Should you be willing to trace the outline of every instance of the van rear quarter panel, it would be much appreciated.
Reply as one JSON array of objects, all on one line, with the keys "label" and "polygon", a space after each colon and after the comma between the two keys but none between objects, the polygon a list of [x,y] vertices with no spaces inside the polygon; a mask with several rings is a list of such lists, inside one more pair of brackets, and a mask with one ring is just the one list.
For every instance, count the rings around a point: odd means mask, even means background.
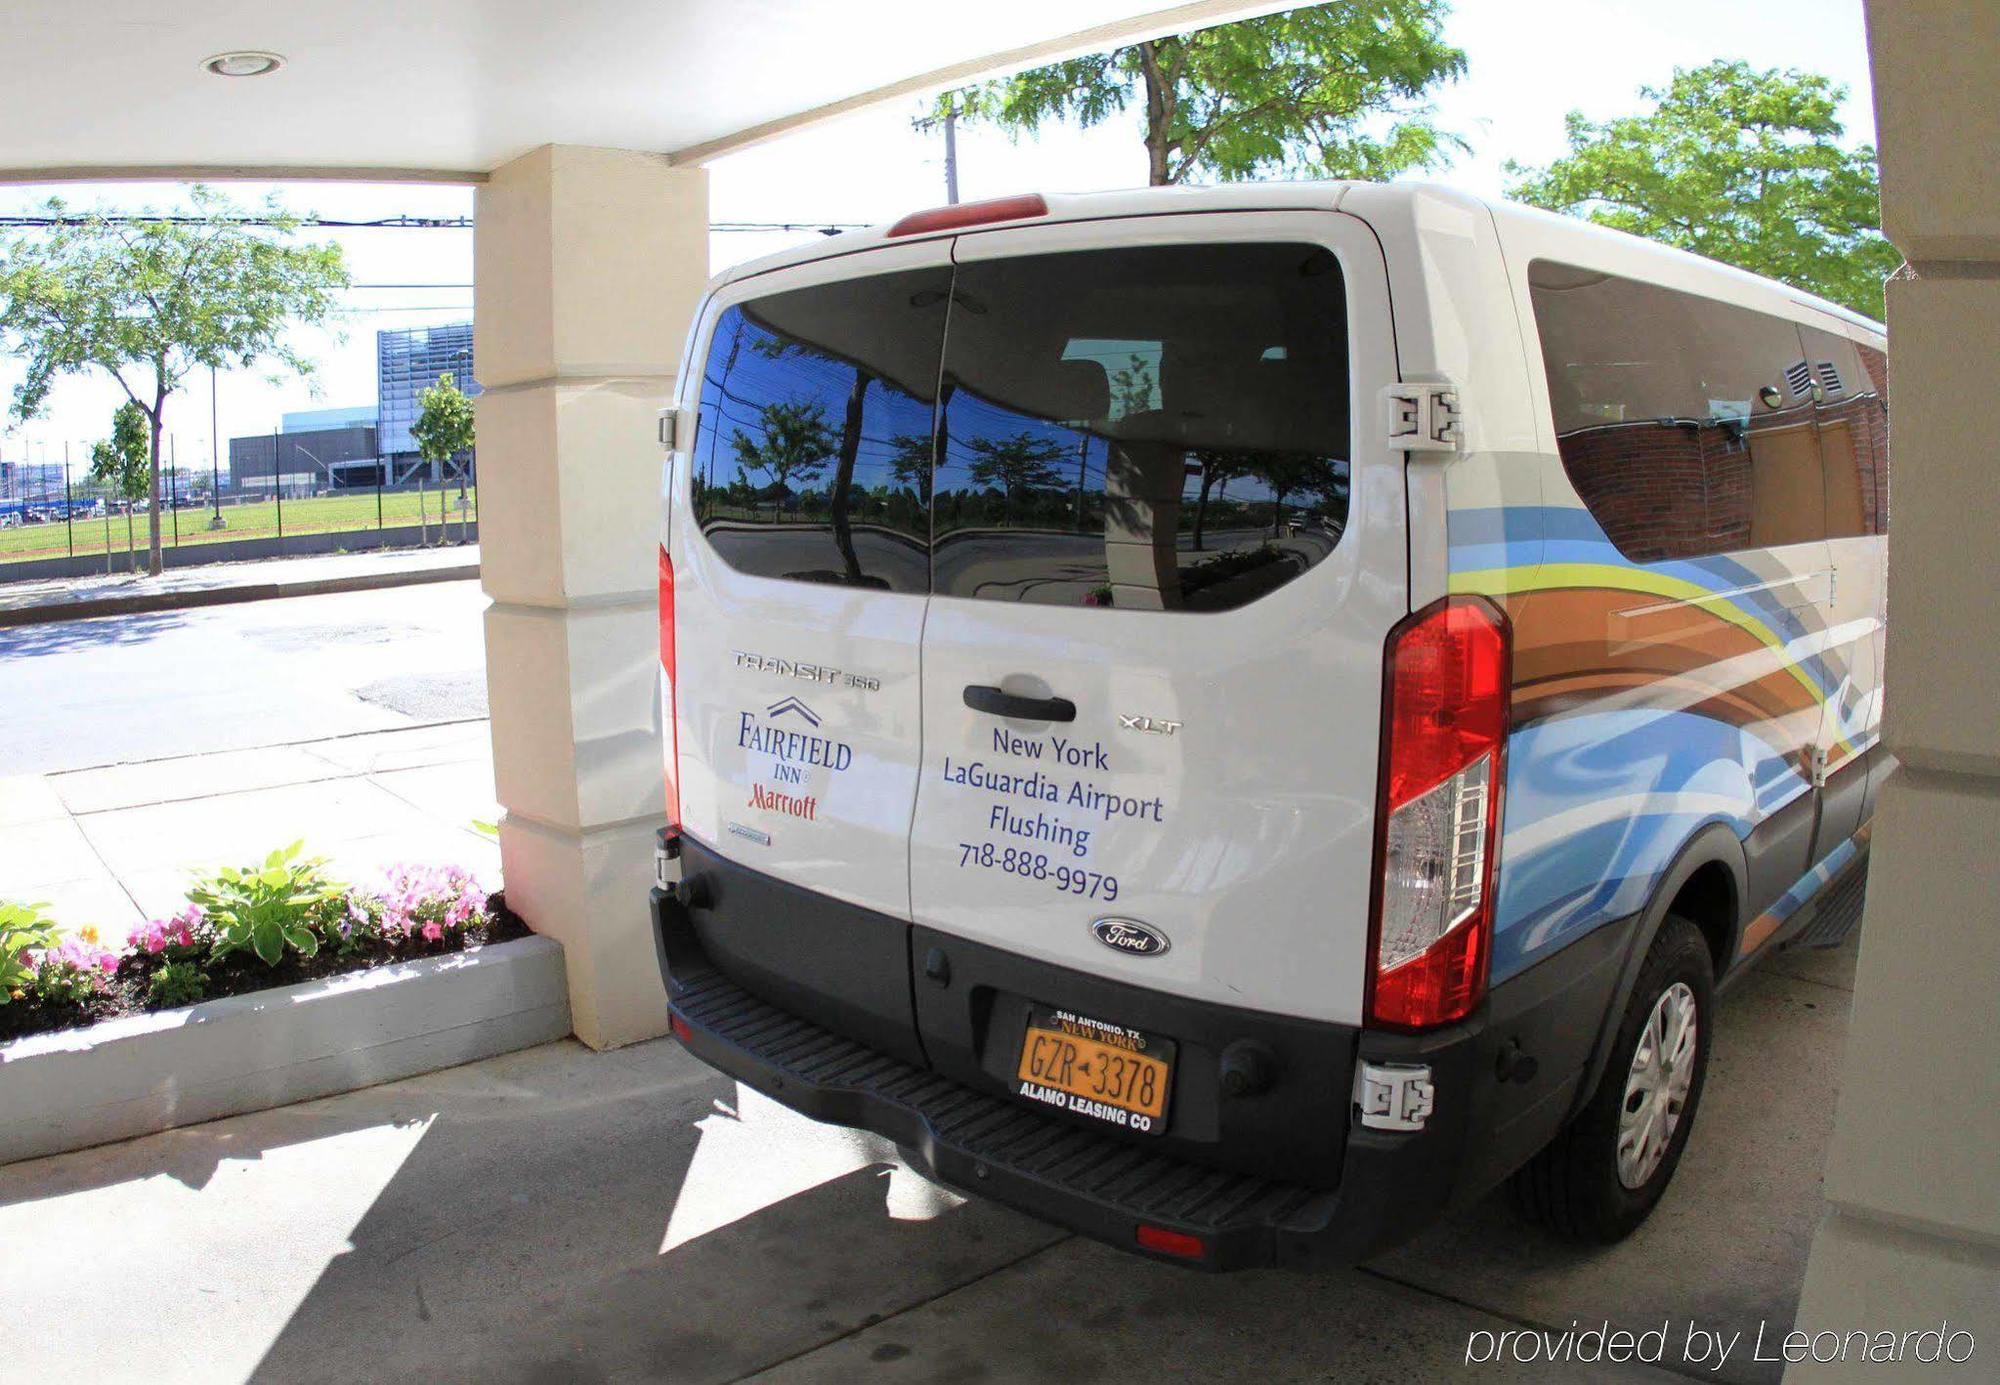
[{"label": "van rear quarter panel", "polygon": [[[1499,856],[1493,980],[1502,982],[1598,926],[1643,910],[1683,846],[1707,825],[1721,823],[1742,840],[1812,790],[1810,754],[1826,734],[1835,763],[1874,742],[1880,693],[1856,686],[1857,651],[1879,637],[1881,539],[1845,540],[1838,561],[1855,583],[1837,616],[1832,545],[1815,541],[1690,560],[1638,563],[1624,558],[1576,493],[1558,453],[1527,271],[1532,260],[1546,258],[1719,299],[1805,325],[1827,326],[1830,319],[1770,283],[1596,230],[1513,209],[1481,210],[1497,238],[1482,243],[1473,285],[1419,232],[1408,242],[1441,290],[1428,301],[1476,302],[1492,338],[1514,341],[1518,369],[1498,364],[1489,380],[1474,349],[1451,350],[1462,329],[1439,333],[1431,346],[1444,376],[1465,382],[1469,448],[1444,464],[1412,463],[1412,512],[1441,513],[1442,552],[1426,555],[1413,543],[1412,589],[1484,594],[1506,611],[1514,630],[1513,722]],[[1408,339],[1403,287],[1390,252],[1400,340]],[[1874,345],[1881,339],[1851,323],[1840,330]],[[1504,313],[1486,286],[1505,284]]]}]

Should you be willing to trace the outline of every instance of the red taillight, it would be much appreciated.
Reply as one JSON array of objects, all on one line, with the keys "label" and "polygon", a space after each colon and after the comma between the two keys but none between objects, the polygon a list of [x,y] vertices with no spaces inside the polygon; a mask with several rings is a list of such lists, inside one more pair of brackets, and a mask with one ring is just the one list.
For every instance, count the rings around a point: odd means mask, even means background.
[{"label": "red taillight", "polygon": [[1139,1224],[1136,1233],[1137,1244],[1142,1248],[1183,1259],[1198,1260],[1205,1258],[1206,1246],[1202,1238],[1191,1234],[1149,1224]]},{"label": "red taillight", "polygon": [[1382,765],[1374,916],[1371,923],[1370,1021],[1398,1028],[1423,1028],[1462,1019],[1476,1006],[1485,990],[1491,948],[1494,855],[1503,783],[1510,686],[1510,632],[1504,616],[1482,597],[1450,597],[1405,620],[1390,637],[1386,659]]},{"label": "red taillight", "polygon": [[692,1031],[689,1022],[678,1013],[670,1011],[670,1030],[675,1039],[684,1046],[692,1042]]},{"label": "red taillight", "polygon": [[891,226],[886,235],[891,238],[922,233],[952,230],[991,223],[1020,220],[1046,216],[1049,208],[1040,194],[1021,194],[1006,197],[939,207],[906,215]]},{"label": "red taillight", "polygon": [[674,575],[670,555],[663,543],[659,558],[659,654],[662,673],[661,691],[663,723],[665,809],[668,827],[680,826],[680,802],[678,790],[678,748],[676,706],[677,672]]}]

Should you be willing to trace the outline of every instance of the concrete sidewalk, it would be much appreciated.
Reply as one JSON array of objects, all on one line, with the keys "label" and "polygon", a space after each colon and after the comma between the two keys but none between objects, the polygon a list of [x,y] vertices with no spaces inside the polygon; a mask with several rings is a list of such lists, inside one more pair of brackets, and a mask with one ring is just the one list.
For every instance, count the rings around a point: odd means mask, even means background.
[{"label": "concrete sidewalk", "polygon": [[6,568],[0,565],[0,626],[48,623],[114,615],[463,579],[479,576],[480,548],[473,544],[214,564],[172,569],[157,578],[124,574],[6,583]]},{"label": "concrete sidewalk", "polygon": [[132,924],[177,911],[194,872],[245,863],[301,838],[309,854],[327,856],[335,877],[364,884],[394,861],[465,865],[490,889],[500,886],[498,845],[473,825],[497,820],[487,722],[477,719],[0,780],[0,897],[47,903],[59,924],[69,931],[94,923],[111,946],[121,942]]},{"label": "concrete sidewalk", "polygon": [[[1650,1365],[1465,1363],[1471,1333],[1669,1326],[1667,1366],[1682,1379],[1776,1382],[1782,1364],[1750,1359],[1758,1325],[1766,1322],[1765,1351],[1790,1328],[1816,1223],[1857,948],[1852,938],[1838,950],[1774,956],[1723,999],[1704,1105],[1676,1181],[1650,1222],[1622,1246],[1581,1249],[1544,1236],[1490,1198],[1365,1269],[1316,1277],[1269,1272],[1212,1278],[1133,1258],[916,1179],[881,1141],[804,1121],[703,1068],[668,1039],[597,1055],[570,1040],[372,1089],[0,1169],[0,1300],[40,1328],[13,1334],[0,1377],[105,1381],[912,1381],[1576,1381],[1673,1379]],[[1721,1371],[1681,1357],[1688,1324],[1743,1336]]]}]

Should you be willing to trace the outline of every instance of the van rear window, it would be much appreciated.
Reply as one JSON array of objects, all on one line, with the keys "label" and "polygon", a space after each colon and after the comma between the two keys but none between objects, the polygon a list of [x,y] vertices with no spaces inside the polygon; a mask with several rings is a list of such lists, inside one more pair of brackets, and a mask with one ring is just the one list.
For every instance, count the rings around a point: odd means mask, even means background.
[{"label": "van rear window", "polygon": [[951,271],[943,268],[861,277],[764,297],[724,310],[714,330],[704,368],[694,453],[693,485],[696,514],[709,541],[727,563],[745,573],[920,594],[929,590],[929,495],[935,396]]},{"label": "van rear window", "polygon": [[1198,611],[1238,607],[1299,576],[1334,550],[1348,517],[1350,442],[1345,294],[1338,261],[1321,246],[1264,243],[1139,247],[970,262],[958,267],[944,363],[933,519],[933,583],[937,595],[1060,605]]},{"label": "van rear window", "polygon": [[1345,290],[1337,259],[1321,246],[1265,243],[1150,247],[1044,255],[859,277],[752,299],[720,313],[705,358],[692,472],[695,511],[707,540],[730,566],[752,575],[989,600],[1153,610],[1215,611],[1244,605],[1304,573],[1335,549],[1348,521],[1350,436]]}]

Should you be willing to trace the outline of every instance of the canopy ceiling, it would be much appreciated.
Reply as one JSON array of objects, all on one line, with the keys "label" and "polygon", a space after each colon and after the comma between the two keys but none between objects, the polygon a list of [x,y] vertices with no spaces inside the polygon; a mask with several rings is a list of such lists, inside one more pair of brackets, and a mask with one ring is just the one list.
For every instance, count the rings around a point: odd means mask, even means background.
[{"label": "canopy ceiling", "polygon": [[[1210,0],[1168,7],[1147,0],[667,0],[191,0],[9,0],[4,27],[7,79],[0,86],[0,181],[133,176],[344,175],[474,178],[536,146],[560,142],[648,150],[696,162],[832,114],[1118,43],[1282,7],[1267,0]],[[224,78],[203,70],[204,59],[231,50],[268,50],[285,56],[285,66],[266,77]]]}]

